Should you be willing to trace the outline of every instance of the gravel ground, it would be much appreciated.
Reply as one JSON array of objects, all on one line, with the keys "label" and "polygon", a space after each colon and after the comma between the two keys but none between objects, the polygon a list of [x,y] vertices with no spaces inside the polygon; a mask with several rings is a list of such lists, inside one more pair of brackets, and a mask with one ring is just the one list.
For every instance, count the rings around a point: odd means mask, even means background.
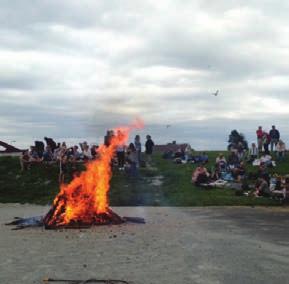
[{"label": "gravel ground", "polygon": [[12,220],[14,216],[25,217],[41,215],[48,211],[48,207],[30,205],[8,204],[0,204],[0,284],[11,283],[42,283],[43,278],[87,279],[91,278],[106,279],[119,279],[128,281],[135,284],[154,284],[231,283],[289,283],[288,269],[289,265],[289,211],[281,209],[229,207],[191,208],[146,207],[114,208],[115,212],[123,216],[144,217],[147,221],[146,225],[136,224],[127,224],[112,226],[95,227],[84,230],[70,230],[48,231],[38,228],[32,228],[15,231],[3,224]]}]

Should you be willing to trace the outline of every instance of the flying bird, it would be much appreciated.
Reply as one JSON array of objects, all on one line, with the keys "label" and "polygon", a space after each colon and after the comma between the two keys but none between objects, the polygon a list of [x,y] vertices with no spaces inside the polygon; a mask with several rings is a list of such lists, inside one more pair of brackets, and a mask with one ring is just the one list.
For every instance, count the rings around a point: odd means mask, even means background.
[{"label": "flying bird", "polygon": [[214,93],[212,93],[212,95],[217,96],[219,94],[219,90],[218,90]]},{"label": "flying bird", "polygon": [[171,127],[171,125],[166,125],[166,129],[167,128]]}]

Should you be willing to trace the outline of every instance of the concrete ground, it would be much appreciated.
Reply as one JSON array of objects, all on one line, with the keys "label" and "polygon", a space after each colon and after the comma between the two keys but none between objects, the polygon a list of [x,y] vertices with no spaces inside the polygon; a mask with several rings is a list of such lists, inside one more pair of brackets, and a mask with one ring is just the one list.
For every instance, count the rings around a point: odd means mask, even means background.
[{"label": "concrete ground", "polygon": [[236,208],[217,207],[203,208],[176,208],[146,207],[114,208],[115,212],[123,216],[143,217],[148,221],[146,225],[134,224],[126,224],[114,226],[95,227],[87,230],[71,230],[47,231],[40,228],[33,228],[16,231],[2,224],[16,216],[23,217],[41,215],[48,211],[47,207],[11,204],[0,204],[0,284],[11,283],[42,283],[43,278],[87,279],[91,278],[106,279],[120,279],[137,284],[154,284],[231,283],[289,283],[289,210],[275,209],[234,207]]}]

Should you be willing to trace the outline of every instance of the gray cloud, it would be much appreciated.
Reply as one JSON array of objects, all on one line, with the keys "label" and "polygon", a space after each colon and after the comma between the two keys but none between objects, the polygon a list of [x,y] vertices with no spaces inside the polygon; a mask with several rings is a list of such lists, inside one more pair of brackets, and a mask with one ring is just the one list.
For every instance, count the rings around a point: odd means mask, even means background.
[{"label": "gray cloud", "polygon": [[[289,116],[289,66],[286,61],[289,55],[289,35],[287,10],[289,4],[282,1],[222,1],[158,1],[105,1],[37,0],[30,2],[3,0],[1,4],[0,17],[0,34],[1,38],[0,57],[1,64],[0,75],[0,134],[4,137],[18,135],[34,137],[46,133],[60,137],[84,137],[96,132],[101,133],[119,123],[127,123],[137,116],[142,116],[147,124],[147,130],[164,141],[179,139],[205,145],[213,136],[216,144],[213,148],[222,148],[226,144],[227,134],[232,128],[238,128],[249,135],[251,141],[254,137],[254,129],[249,132],[248,127],[260,124],[269,125],[273,123],[280,126],[285,136],[289,138],[287,123]],[[176,125],[169,132],[162,128],[166,123]],[[221,92],[217,98],[210,94],[218,88]]]}]

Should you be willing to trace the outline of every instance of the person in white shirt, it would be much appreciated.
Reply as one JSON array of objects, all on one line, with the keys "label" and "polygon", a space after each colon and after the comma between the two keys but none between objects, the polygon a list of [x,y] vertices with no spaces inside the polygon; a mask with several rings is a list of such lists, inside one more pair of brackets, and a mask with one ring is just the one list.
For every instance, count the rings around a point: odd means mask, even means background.
[{"label": "person in white shirt", "polygon": [[83,149],[82,153],[84,161],[85,160],[91,160],[92,158],[91,151],[88,145],[87,144],[83,144]]},{"label": "person in white shirt", "polygon": [[248,162],[252,162],[256,159],[257,159],[259,153],[259,149],[257,147],[255,143],[252,143],[251,148],[249,150],[249,158]]},{"label": "person in white shirt", "polygon": [[285,156],[286,148],[286,146],[284,142],[280,139],[277,144],[276,146],[277,158],[279,160],[283,160]]},{"label": "person in white shirt", "polygon": [[216,159],[216,164],[218,164],[222,162],[225,163],[227,163],[226,159],[222,153],[220,153]]},{"label": "person in white shirt", "polygon": [[260,158],[260,162],[262,165],[262,163],[269,167],[272,166],[272,159],[271,155],[267,154],[264,152]]}]

